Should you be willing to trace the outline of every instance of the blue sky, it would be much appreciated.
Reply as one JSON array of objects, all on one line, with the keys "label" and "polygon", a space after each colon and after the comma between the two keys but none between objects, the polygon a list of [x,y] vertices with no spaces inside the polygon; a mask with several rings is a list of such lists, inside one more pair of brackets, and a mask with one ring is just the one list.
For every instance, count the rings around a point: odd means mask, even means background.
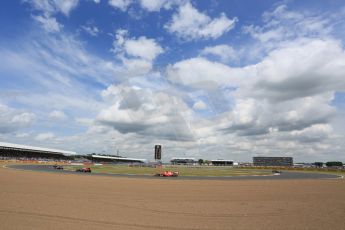
[{"label": "blue sky", "polygon": [[1,1],[0,16],[0,141],[72,150],[82,154],[94,152],[114,153],[119,149],[125,156],[152,158],[153,146],[158,143],[163,144],[163,156],[165,160],[181,156],[210,159],[218,158],[250,161],[254,155],[287,155],[295,157],[297,161],[344,160],[344,110],[345,68],[344,35],[345,5],[343,1],[228,1],[204,0],[200,1],[182,0],[24,0],[20,1]]}]

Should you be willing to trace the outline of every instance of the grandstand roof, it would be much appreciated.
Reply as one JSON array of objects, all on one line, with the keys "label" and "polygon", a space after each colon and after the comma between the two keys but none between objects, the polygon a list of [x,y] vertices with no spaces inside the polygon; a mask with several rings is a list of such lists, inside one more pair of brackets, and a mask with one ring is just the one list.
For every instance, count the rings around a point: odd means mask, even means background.
[{"label": "grandstand roof", "polygon": [[234,160],[218,159],[214,160],[210,160],[212,161],[225,162],[233,162]]},{"label": "grandstand roof", "polygon": [[126,161],[136,161],[147,162],[147,160],[146,159],[130,158],[118,156],[108,156],[96,155],[92,155],[93,159],[94,158],[109,159]]},{"label": "grandstand roof", "polygon": [[28,151],[41,152],[53,154],[61,154],[69,156],[70,155],[75,155],[78,153],[71,151],[66,151],[62,150],[54,149],[39,147],[30,146],[26,145],[22,145],[10,143],[0,142],[0,149],[12,149],[24,151]]},{"label": "grandstand roof", "polygon": [[195,158],[185,157],[175,157],[171,158],[171,160],[195,160]]}]

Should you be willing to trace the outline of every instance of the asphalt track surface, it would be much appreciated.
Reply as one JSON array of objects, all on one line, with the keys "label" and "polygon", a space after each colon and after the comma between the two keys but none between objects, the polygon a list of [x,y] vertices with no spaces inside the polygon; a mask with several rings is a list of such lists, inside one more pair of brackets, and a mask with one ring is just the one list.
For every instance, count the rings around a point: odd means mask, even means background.
[{"label": "asphalt track surface", "polygon": [[184,176],[164,178],[160,177],[156,177],[149,175],[142,175],[120,174],[94,173],[86,173],[54,169],[52,165],[11,165],[6,167],[20,170],[24,170],[45,172],[65,174],[75,174],[87,176],[92,176],[96,175],[99,176],[118,177],[135,178],[158,179],[181,180],[264,180],[289,180],[312,179],[339,179],[343,177],[337,175],[317,173],[303,172],[296,172],[284,171],[279,175],[262,175],[240,176],[224,176],[220,177],[214,176]]}]

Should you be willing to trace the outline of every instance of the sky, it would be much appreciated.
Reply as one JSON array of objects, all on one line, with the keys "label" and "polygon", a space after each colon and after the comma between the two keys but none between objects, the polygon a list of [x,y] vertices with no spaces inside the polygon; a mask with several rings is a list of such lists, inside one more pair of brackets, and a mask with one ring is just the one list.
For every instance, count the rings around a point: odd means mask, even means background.
[{"label": "sky", "polygon": [[250,162],[253,156],[292,156],[296,162],[307,162],[339,160],[345,162],[345,4],[343,0],[265,1],[243,0],[13,0],[3,0],[0,4],[0,141],[21,144],[75,151],[80,154],[96,153],[115,154],[118,150],[122,156],[153,159],[154,144],[161,144],[163,161],[168,161],[173,157],[190,157],[206,159],[230,159],[242,162]]}]

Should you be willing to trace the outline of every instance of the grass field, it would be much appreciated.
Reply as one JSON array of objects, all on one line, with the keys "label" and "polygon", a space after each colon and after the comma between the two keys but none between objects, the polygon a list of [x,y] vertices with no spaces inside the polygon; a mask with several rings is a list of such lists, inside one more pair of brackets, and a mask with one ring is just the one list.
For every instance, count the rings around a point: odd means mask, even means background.
[{"label": "grass field", "polygon": [[[154,168],[148,167],[130,167],[126,165],[103,165],[101,166],[91,166],[92,172],[97,173],[122,174],[147,175],[152,175],[161,171],[167,171],[165,170],[174,171],[179,171],[180,175],[187,176],[231,176],[252,175],[267,175],[271,174],[271,170],[261,170],[249,169],[226,167],[198,167],[168,166],[161,169]],[[65,166],[64,168],[67,170],[74,170],[81,167],[79,166]]]}]

